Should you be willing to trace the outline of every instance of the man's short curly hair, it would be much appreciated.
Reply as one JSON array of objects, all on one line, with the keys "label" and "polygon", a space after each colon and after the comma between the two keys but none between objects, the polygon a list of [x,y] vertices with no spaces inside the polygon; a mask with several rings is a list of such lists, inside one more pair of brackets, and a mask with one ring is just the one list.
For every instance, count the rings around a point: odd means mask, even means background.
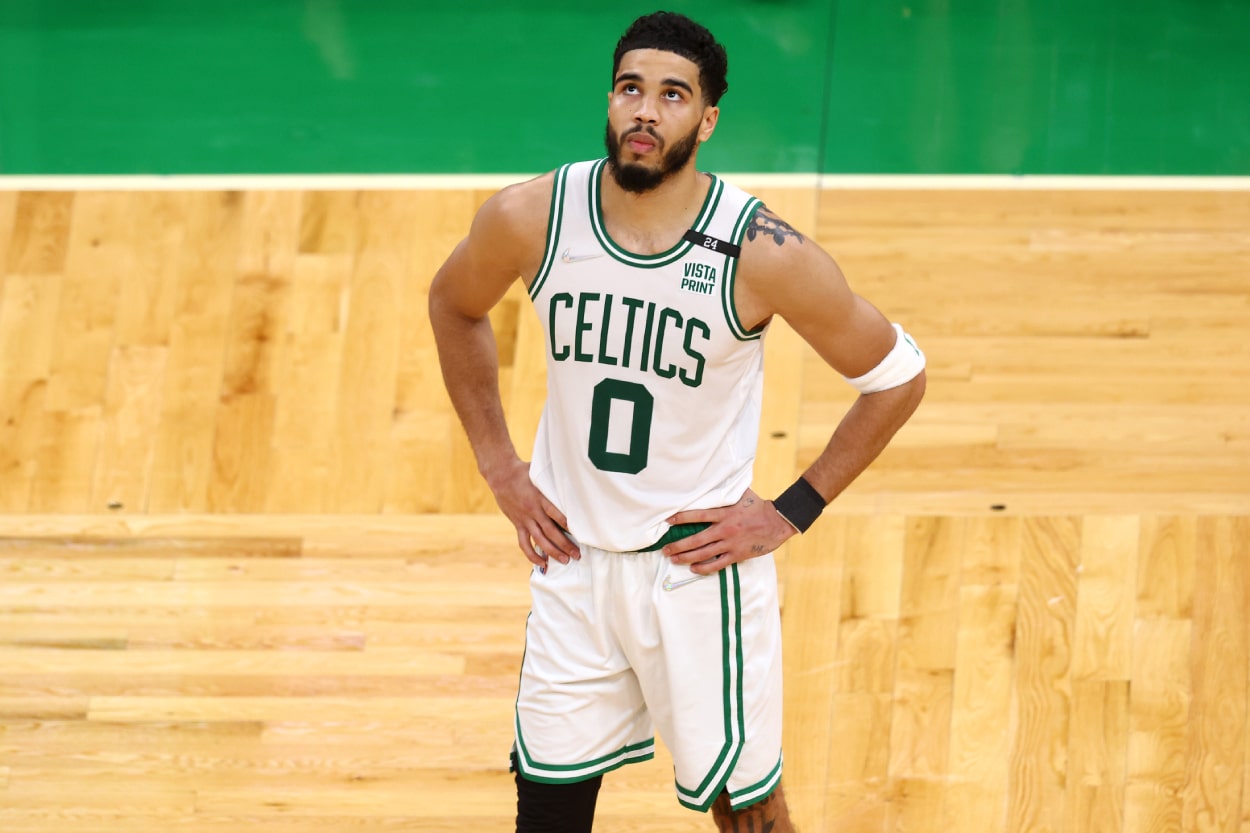
[{"label": "man's short curly hair", "polygon": [[699,69],[699,80],[705,103],[715,107],[728,88],[727,77],[728,64],[726,51],[707,28],[683,15],[671,12],[659,11],[641,17],[634,21],[619,40],[614,53],[613,74],[614,82],[623,55],[630,50],[651,48],[671,52],[691,60]]}]

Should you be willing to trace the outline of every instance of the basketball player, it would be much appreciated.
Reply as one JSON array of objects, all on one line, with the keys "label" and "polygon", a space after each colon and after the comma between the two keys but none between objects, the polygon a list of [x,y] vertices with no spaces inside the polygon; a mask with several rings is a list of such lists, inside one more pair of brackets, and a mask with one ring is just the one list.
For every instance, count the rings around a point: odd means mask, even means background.
[{"label": "basketball player", "polygon": [[[715,133],[727,70],[726,53],[705,28],[678,14],[658,13],[635,20],[616,45],[604,159],[579,163],[503,190],[486,202],[432,284],[429,306],[444,378],[483,475],[534,567],[530,579],[533,600],[517,700],[512,760],[518,792],[517,833],[590,832],[601,776],[618,766],[652,758],[656,728],[673,755],[677,798],[684,806],[712,813],[720,831],[793,831],[782,792],[780,625],[773,551],[814,519],[875,458],[918,405],[925,384],[923,355],[904,331],[851,291],[833,260],[818,246],[748,194],[696,168],[697,150]],[[861,393],[818,458],[793,485],[771,501],[751,489],[762,392],[762,339],[778,314]],[[530,463],[519,458],[505,425],[489,311],[520,276],[545,332],[548,394]]]}]

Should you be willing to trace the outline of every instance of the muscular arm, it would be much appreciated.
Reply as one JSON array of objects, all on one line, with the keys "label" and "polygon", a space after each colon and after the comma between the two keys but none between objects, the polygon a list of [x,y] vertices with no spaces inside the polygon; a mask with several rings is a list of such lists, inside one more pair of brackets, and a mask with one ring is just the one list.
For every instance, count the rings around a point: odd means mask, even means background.
[{"label": "muscular arm", "polygon": [[[806,239],[766,208],[758,212],[747,232],[735,295],[738,312],[744,323],[756,326],[779,314],[832,368],[850,379],[873,370],[893,348],[898,335],[888,321],[872,304],[852,292],[835,261],[813,241]],[[918,406],[925,388],[924,371],[909,382],[891,389],[860,396],[841,421],[826,447],[803,474],[828,504],[873,462]],[[796,531],[764,500],[749,490],[734,507],[678,513],[672,522],[712,522],[712,527],[666,548],[666,554],[702,573],[713,573],[729,564],[772,551]]]},{"label": "muscular arm", "polygon": [[503,190],[485,203],[476,216],[467,237],[452,252],[434,278],[429,294],[429,312],[445,385],[473,449],[479,469],[501,509],[517,529],[519,546],[534,564],[544,565],[548,554],[565,561],[577,552],[558,527],[567,525],[564,516],[530,483],[527,463],[519,458],[506,425],[499,389],[496,343],[488,314],[519,276],[535,274],[542,258],[551,193],[551,177],[547,176]]},{"label": "muscular arm", "polygon": [[[865,299],[852,292],[835,261],[813,241],[801,238],[791,229],[792,236],[777,233],[748,247],[759,267],[749,271],[744,258],[744,279],[738,307],[746,319],[759,323],[774,315],[780,315],[834,370],[851,379],[871,371],[893,349],[898,335],[883,314]],[[859,397],[839,425],[825,448],[803,475],[829,503],[874,461],[918,406],[926,386],[924,371],[905,385]],[[756,224],[767,228],[790,227],[765,208],[757,213]]]}]

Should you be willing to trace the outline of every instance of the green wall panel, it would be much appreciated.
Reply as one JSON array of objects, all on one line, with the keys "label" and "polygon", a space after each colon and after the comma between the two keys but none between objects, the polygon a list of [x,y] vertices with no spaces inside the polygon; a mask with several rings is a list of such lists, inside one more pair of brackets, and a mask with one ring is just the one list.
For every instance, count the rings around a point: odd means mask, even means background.
[{"label": "green wall panel", "polygon": [[842,0],[837,15],[830,106],[830,131],[822,169],[841,172],[1245,175],[1250,172],[1250,3],[1243,0],[1053,0],[1044,3],[1027,0]]},{"label": "green wall panel", "polygon": [[[601,152],[612,46],[628,20],[652,7],[603,8],[569,0],[519,4],[482,0],[0,0],[0,173],[363,173],[533,172]],[[1250,3],[1245,0],[690,0],[665,5],[705,21],[730,48],[730,86],[717,135],[701,154],[703,166],[726,171],[912,173],[1250,174]]]},{"label": "green wall panel", "polygon": [[[600,154],[615,41],[636,13],[575,2],[519,4],[468,0],[435,3],[406,0],[237,0],[210,2],[0,0],[0,173],[359,172],[509,172],[546,170],[568,160]],[[730,92],[722,103],[737,110],[707,149],[708,163],[734,170],[815,170],[820,150],[821,99],[831,8],[828,0],[776,3],[707,1],[671,5],[707,23],[731,49]],[[797,103],[765,118],[759,104],[801,86],[808,91]]]}]

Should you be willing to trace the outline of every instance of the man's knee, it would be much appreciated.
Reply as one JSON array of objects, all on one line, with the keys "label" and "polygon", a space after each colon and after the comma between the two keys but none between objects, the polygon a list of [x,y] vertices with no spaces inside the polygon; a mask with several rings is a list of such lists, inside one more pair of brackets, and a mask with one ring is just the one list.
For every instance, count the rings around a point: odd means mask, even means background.
[{"label": "man's knee", "polygon": [[513,766],[517,788],[517,814],[516,833],[590,833],[598,794],[602,781],[602,776],[571,783],[551,784],[532,781],[522,776],[514,753]]}]

